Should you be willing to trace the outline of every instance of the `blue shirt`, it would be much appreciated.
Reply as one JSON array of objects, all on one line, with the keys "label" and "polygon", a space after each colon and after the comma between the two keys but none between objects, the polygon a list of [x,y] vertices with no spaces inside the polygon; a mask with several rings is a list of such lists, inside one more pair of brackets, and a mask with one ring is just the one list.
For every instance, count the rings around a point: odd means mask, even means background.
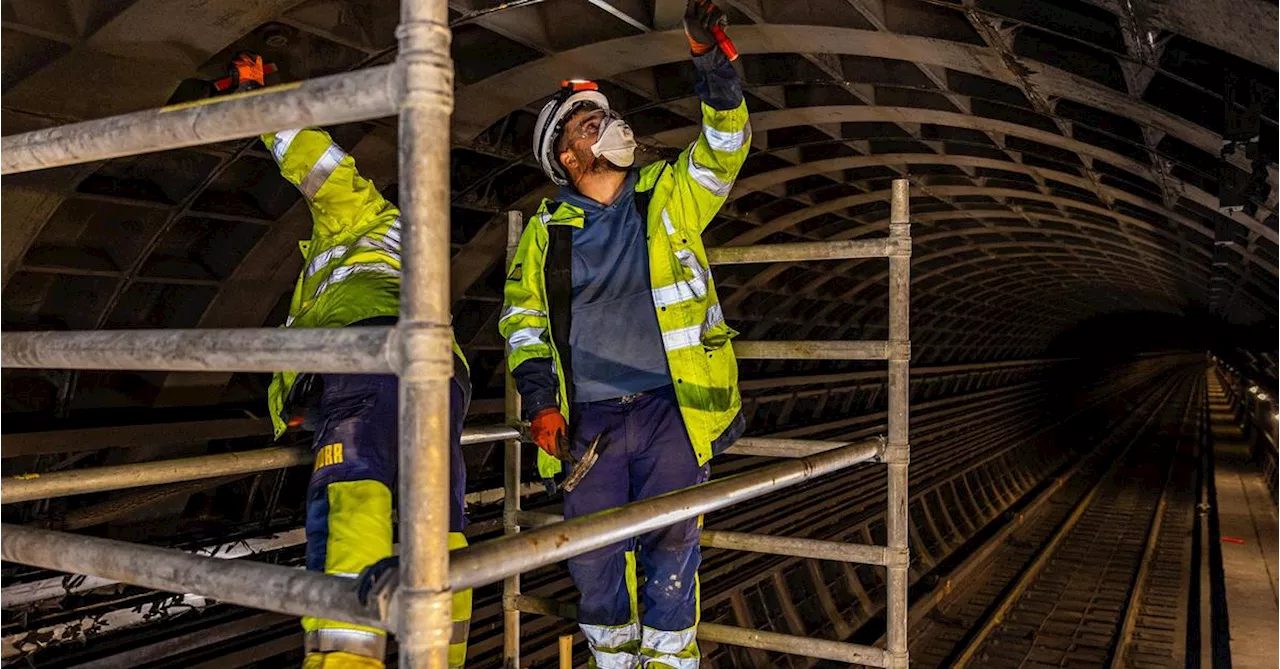
[{"label": "blue shirt", "polygon": [[582,209],[585,214],[584,227],[573,232],[572,261],[572,322],[570,341],[575,401],[590,402],[606,400],[671,384],[664,347],[652,297],[649,274],[646,223],[636,208],[634,190],[639,170],[631,170],[617,197],[611,205],[605,206],[568,188],[562,189],[557,199]]}]

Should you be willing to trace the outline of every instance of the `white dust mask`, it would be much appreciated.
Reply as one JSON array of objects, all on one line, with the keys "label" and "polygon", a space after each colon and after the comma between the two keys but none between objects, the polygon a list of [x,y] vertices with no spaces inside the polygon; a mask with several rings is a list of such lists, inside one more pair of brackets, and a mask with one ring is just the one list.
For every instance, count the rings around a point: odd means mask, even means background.
[{"label": "white dust mask", "polygon": [[609,111],[601,122],[596,142],[590,147],[594,156],[604,158],[614,165],[623,168],[630,167],[634,162],[634,153],[637,145],[631,127],[614,112]]}]

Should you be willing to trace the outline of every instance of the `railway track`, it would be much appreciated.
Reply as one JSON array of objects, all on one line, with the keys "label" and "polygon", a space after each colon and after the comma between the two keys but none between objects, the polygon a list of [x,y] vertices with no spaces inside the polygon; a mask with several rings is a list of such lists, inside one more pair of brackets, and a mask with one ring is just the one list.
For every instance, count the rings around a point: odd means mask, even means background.
[{"label": "railway track", "polygon": [[1194,481],[1203,395],[1202,375],[1183,374],[1148,396],[1110,438],[1079,463],[1035,510],[1034,517],[1024,518],[982,569],[974,571],[944,599],[912,629],[912,653],[914,666],[1052,667],[1063,666],[1156,667],[1180,666],[1185,662],[1186,617],[1196,499]]}]

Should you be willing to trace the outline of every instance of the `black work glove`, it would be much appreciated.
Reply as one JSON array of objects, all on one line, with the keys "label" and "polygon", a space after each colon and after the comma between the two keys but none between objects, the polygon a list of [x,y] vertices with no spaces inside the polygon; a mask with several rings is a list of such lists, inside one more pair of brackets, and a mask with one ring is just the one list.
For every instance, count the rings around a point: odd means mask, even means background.
[{"label": "black work glove", "polygon": [[723,12],[710,0],[688,0],[686,11],[683,19],[685,31],[690,44],[690,50],[695,55],[704,55],[717,47],[717,41],[712,31],[712,27],[718,25],[722,27],[727,26],[727,20]]},{"label": "black work glove", "polygon": [[399,567],[399,556],[389,556],[363,569],[357,578],[357,591],[358,599],[362,605],[367,605],[369,596],[384,580],[388,572]]}]

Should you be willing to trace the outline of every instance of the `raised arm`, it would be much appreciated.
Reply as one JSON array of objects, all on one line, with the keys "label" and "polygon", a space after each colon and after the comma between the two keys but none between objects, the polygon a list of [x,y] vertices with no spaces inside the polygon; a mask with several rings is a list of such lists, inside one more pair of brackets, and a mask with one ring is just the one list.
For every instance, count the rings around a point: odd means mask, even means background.
[{"label": "raised arm", "polygon": [[723,204],[749,152],[751,133],[748,114],[738,73],[715,43],[708,25],[723,22],[722,16],[712,3],[691,2],[685,21],[695,67],[695,89],[701,100],[702,126],[698,138],[677,158],[675,173],[678,187],[685,191],[697,205],[696,221],[689,221],[699,234],[710,222]]}]

